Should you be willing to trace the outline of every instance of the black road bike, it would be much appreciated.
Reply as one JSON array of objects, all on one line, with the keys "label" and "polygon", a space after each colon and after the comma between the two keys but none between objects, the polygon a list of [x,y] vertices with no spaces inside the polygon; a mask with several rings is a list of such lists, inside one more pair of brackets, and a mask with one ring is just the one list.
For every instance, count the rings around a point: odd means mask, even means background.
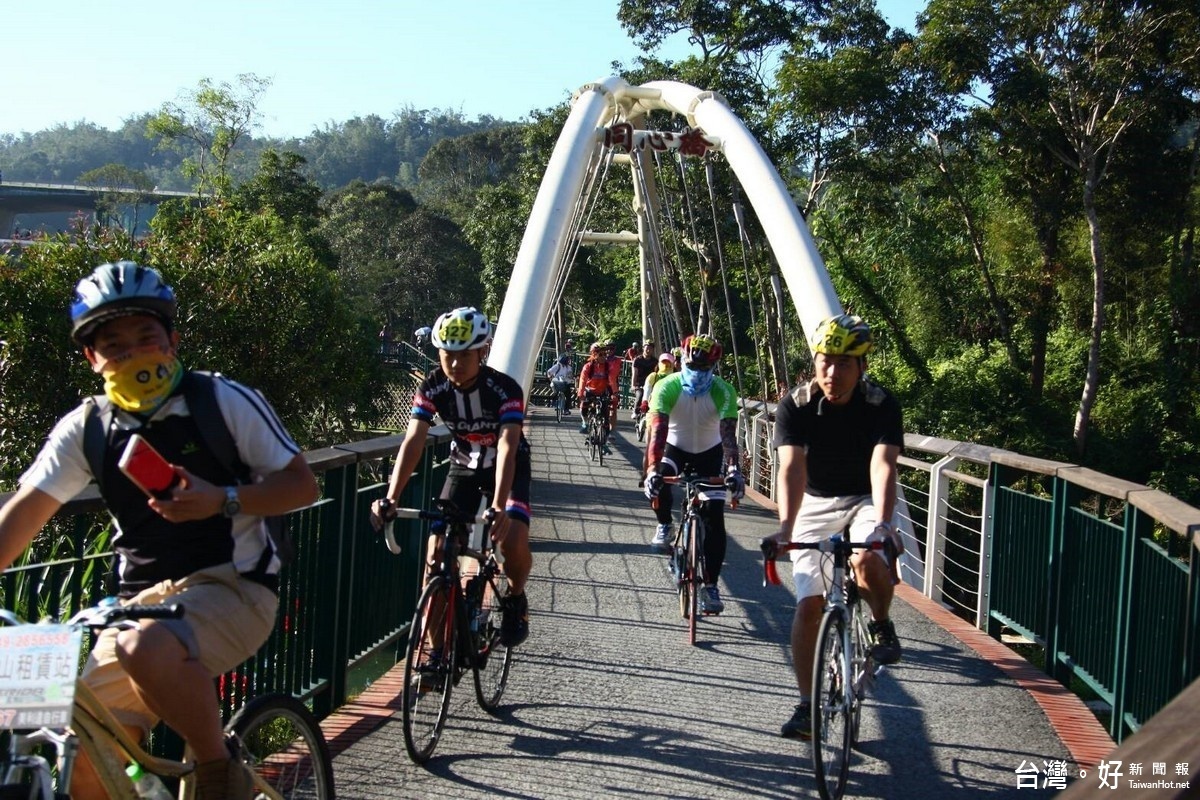
[{"label": "black road bike", "polygon": [[[426,580],[411,623],[406,651],[402,697],[402,719],[406,750],[415,763],[425,763],[433,754],[447,718],[452,689],[469,670],[473,675],[475,692],[479,706],[489,713],[497,711],[510,674],[514,654],[500,642],[503,606],[507,601],[508,581],[491,547],[487,529],[491,521],[490,515],[477,519],[461,513],[448,501],[439,501],[437,510],[395,508],[396,517],[428,520],[430,537],[435,540]],[[483,544],[478,551],[469,547],[472,525],[484,522]]]}]

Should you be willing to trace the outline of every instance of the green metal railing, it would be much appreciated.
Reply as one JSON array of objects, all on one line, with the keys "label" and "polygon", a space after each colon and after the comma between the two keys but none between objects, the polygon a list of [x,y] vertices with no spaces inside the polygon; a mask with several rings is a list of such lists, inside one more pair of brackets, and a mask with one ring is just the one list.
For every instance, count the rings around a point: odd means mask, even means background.
[{"label": "green metal railing", "polygon": [[[285,569],[281,582],[277,627],[257,654],[218,680],[224,712],[231,713],[249,697],[270,692],[287,692],[308,701],[319,719],[347,702],[352,668],[377,654],[398,651],[414,610],[421,574],[419,522],[397,520],[395,534],[404,549],[401,557],[392,556],[366,522],[369,504],[384,492],[391,462],[404,436],[390,436],[305,453],[309,462],[324,488],[319,502],[287,516],[288,528],[296,544],[297,559]],[[40,563],[11,568],[0,576],[1,603],[26,619],[65,617],[114,593],[112,550],[95,544],[107,542],[107,516],[93,486],[63,507],[57,518],[70,532],[71,552]],[[426,508],[444,480],[449,446],[449,432],[443,426],[430,431],[423,460],[406,488],[403,503]]]},{"label": "green metal railing", "polygon": [[1118,742],[1145,723],[1200,674],[1196,640],[1200,625],[1197,603],[1197,568],[1200,543],[1200,512],[1160,492],[1076,466],[999,453],[992,457],[991,482],[996,501],[990,528],[992,575],[988,620],[993,635],[1003,623],[1045,647],[1047,671],[1065,684],[1074,676],[1113,708],[1108,732]]}]

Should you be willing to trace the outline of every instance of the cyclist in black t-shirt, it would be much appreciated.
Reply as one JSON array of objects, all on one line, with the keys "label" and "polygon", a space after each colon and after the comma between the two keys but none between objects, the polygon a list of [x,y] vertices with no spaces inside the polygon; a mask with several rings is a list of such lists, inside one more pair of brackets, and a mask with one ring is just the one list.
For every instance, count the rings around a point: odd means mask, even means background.
[{"label": "cyclist in black t-shirt", "polygon": [[653,340],[646,340],[644,344],[640,355],[632,359],[631,367],[632,373],[631,383],[634,394],[634,400],[631,413],[631,418],[636,420],[643,397],[644,384],[646,379],[657,367],[657,362],[654,357],[654,344]]},{"label": "cyclist in black t-shirt", "polygon": [[[850,526],[850,540],[857,542],[889,539],[902,550],[893,522],[897,493],[896,462],[904,444],[900,404],[887,390],[865,378],[866,356],[874,344],[869,326],[857,316],[841,315],[822,321],[813,337],[815,377],[805,398],[801,389],[783,396],[777,408],[775,435],[779,469],[778,496],[781,530],[771,538],[778,542],[824,540]],[[828,565],[817,550],[792,551],[797,603],[791,634],[793,664],[801,701],[781,732],[785,737],[811,737],[811,692],[814,651],[824,604],[823,591],[830,578]],[[874,619],[869,625],[873,638],[872,653],[878,664],[892,664],[900,659],[901,647],[889,614],[895,584],[886,559],[879,551],[859,551],[852,561],[856,579]]]},{"label": "cyclist in black t-shirt", "polygon": [[[511,377],[483,364],[493,328],[485,315],[473,307],[461,307],[438,317],[430,337],[439,351],[440,366],[429,373],[415,395],[411,419],[397,457],[385,498],[395,505],[424,452],[427,432],[437,414],[452,432],[450,471],[441,494],[464,513],[474,513],[483,494],[495,515],[490,534],[501,554],[510,590],[503,607],[501,642],[509,648],[520,644],[528,635],[528,610],[524,590],[532,564],[529,542],[531,464],[529,444],[523,435],[524,399],[520,385]],[[372,524],[379,528],[389,510],[376,501],[372,506]]]}]

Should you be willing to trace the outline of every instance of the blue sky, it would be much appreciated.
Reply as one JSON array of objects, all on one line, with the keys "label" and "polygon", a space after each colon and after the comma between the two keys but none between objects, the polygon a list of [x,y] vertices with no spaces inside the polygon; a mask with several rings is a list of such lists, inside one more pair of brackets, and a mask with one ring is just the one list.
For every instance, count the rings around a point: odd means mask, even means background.
[{"label": "blue sky", "polygon": [[[299,137],[328,124],[370,114],[388,118],[403,107],[451,109],[473,118],[485,114],[515,120],[568,99],[578,86],[612,74],[611,62],[631,63],[639,52],[616,20],[617,0],[496,2],[492,0],[323,0],[206,0],[200,3],[164,2],[118,3],[107,0],[59,0],[38,20],[9,29],[3,47],[8,76],[6,98],[0,105],[0,134],[30,132],[84,120],[112,129],[129,117],[156,110],[207,78],[235,83],[237,75],[250,72],[273,81],[258,105],[263,117],[258,134]],[[922,2],[914,0],[876,0],[890,23],[910,28]],[[674,41],[662,55],[676,58],[685,53],[686,43]]]}]

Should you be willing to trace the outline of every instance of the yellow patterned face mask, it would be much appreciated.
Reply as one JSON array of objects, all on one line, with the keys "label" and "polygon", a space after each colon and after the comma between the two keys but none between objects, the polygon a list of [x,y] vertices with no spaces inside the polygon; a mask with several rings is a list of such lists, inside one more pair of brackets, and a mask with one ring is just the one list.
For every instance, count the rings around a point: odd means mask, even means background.
[{"label": "yellow patterned face mask", "polygon": [[104,390],[107,397],[122,410],[135,413],[150,413],[162,404],[178,385],[183,375],[183,366],[171,350],[155,347],[135,349],[104,363],[100,369],[105,381]]}]

